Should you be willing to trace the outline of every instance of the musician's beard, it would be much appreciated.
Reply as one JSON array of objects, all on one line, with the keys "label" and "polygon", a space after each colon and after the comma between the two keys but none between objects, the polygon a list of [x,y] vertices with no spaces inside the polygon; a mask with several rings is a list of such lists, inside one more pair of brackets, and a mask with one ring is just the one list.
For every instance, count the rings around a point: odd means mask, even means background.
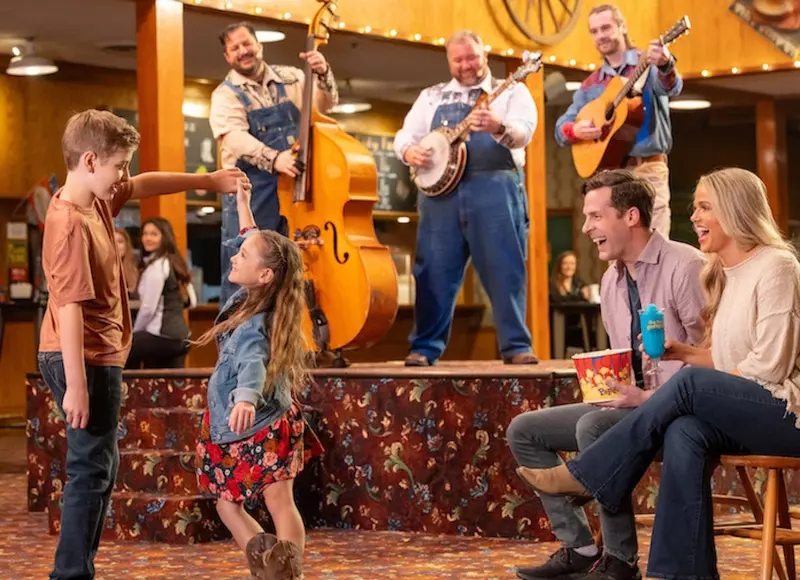
[{"label": "musician's beard", "polygon": [[454,76],[457,82],[466,87],[471,87],[479,84],[484,80],[488,72],[488,66],[485,66],[476,72],[470,71],[466,73],[462,73]]},{"label": "musician's beard", "polygon": [[250,59],[253,63],[252,65],[245,67],[241,65],[237,62],[231,66],[236,72],[246,77],[256,80],[262,73],[262,66],[265,62],[257,55],[253,55]]},{"label": "musician's beard", "polygon": [[615,54],[620,51],[620,50],[624,42],[619,39],[612,39],[607,42],[603,44],[599,44],[597,47],[598,51],[605,57]]}]

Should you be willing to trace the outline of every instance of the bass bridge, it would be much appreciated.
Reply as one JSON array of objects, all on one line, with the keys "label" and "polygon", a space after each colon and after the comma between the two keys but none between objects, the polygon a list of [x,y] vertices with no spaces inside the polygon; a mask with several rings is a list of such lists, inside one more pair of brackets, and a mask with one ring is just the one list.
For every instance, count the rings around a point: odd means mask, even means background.
[{"label": "bass bridge", "polygon": [[321,230],[318,226],[310,225],[302,229],[296,229],[293,238],[301,250],[305,250],[312,246],[320,246],[324,245],[324,241],[320,236]]}]

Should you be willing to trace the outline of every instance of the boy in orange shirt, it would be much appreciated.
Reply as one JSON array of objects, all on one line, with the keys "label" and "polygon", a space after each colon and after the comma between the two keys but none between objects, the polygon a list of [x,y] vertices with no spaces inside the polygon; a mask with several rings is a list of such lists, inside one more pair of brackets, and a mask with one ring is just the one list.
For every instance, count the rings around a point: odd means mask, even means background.
[{"label": "boy in orange shirt", "polygon": [[193,189],[235,193],[238,179],[246,177],[239,169],[218,171],[210,174],[147,173],[131,178],[128,171],[131,158],[139,143],[139,133],[123,119],[106,111],[88,110],[70,117],[61,142],[68,173],[64,186],[52,198],[45,220],[42,260],[50,297],[41,331],[38,362],[43,377],[67,420],[67,480],[63,495],[61,527],[51,580],[94,579],[94,561],[118,466],[117,427],[120,413],[122,373],[131,345],[131,319],[127,289],[115,241],[113,219],[127,201]]}]

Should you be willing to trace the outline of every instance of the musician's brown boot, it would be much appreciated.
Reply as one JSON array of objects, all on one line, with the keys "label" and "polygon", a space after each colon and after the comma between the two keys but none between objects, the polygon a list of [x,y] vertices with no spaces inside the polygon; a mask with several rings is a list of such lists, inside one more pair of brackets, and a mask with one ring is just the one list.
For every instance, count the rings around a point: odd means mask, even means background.
[{"label": "musician's brown boot", "polygon": [[527,353],[521,353],[514,355],[511,357],[504,358],[504,363],[514,365],[531,365],[538,364],[539,360],[531,351]]},{"label": "musician's brown boot", "polygon": [[432,366],[428,358],[420,353],[415,352],[411,352],[405,359],[405,366],[410,367],[423,367]]}]

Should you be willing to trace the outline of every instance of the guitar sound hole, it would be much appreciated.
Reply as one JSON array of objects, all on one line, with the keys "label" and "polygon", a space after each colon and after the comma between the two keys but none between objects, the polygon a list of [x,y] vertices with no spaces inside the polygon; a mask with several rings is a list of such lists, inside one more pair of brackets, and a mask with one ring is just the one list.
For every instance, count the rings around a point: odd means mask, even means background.
[{"label": "guitar sound hole", "polygon": [[605,118],[606,122],[610,122],[612,119],[614,115],[614,113],[613,109],[609,108],[610,109],[606,109],[605,116]]}]

